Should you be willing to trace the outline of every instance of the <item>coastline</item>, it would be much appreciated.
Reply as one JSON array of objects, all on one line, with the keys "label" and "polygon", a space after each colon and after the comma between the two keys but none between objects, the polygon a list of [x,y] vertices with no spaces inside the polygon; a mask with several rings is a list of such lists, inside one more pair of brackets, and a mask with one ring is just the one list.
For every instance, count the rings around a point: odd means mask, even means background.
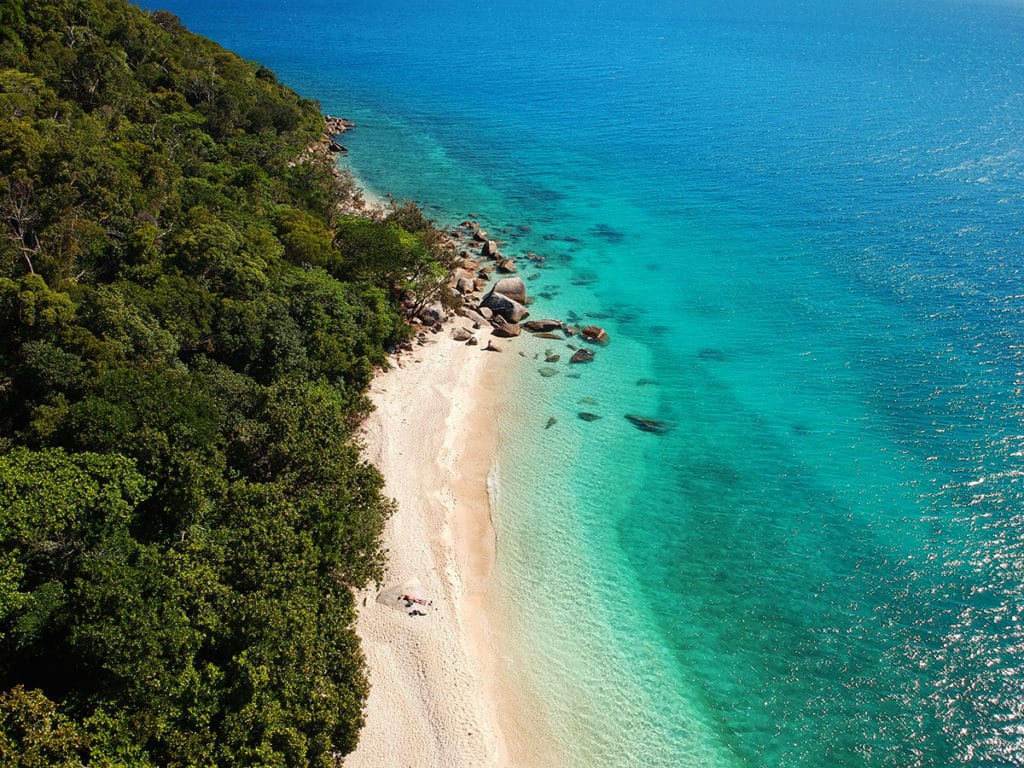
[{"label": "coastline", "polygon": [[[371,687],[358,748],[344,760],[345,768],[373,768],[387,766],[506,766],[523,751],[499,725],[517,707],[513,693],[500,683],[498,648],[490,599],[495,550],[488,486],[498,444],[498,386],[519,355],[484,351],[489,331],[480,330],[480,346],[468,346],[451,338],[448,329],[470,323],[460,318],[395,361],[394,367],[375,376],[369,394],[376,407],[363,426],[364,456],[384,473],[386,494],[398,502],[384,534],[388,560],[385,583],[357,595],[359,610],[357,629],[366,656]],[[421,617],[377,601],[378,589],[418,578],[432,603]]]}]

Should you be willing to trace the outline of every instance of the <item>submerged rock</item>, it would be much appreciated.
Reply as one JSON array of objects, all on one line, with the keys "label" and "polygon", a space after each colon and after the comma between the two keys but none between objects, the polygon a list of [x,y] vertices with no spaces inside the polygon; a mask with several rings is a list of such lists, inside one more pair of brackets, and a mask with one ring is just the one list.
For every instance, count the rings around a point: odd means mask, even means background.
[{"label": "submerged rock", "polygon": [[549,417],[549,418],[545,426],[545,430],[557,423],[557,419],[554,417]]},{"label": "submerged rock", "polygon": [[591,350],[587,349],[578,349],[573,354],[569,361],[572,363],[589,363],[593,361],[595,357],[595,353]]},{"label": "submerged rock", "polygon": [[549,367],[543,367],[538,371],[542,377],[552,377],[558,374],[557,369]]},{"label": "submerged rock", "polygon": [[561,329],[562,325],[561,321],[554,319],[542,319],[538,320],[531,320],[523,324],[526,330],[533,332],[548,332]]},{"label": "submerged rock", "polygon": [[665,421],[641,416],[633,414],[626,414],[624,417],[642,431],[660,435],[666,434],[672,428],[671,424]]},{"label": "submerged rock", "polygon": [[592,325],[588,325],[581,328],[580,333],[585,340],[603,345],[607,345],[610,340],[606,331],[601,327]]},{"label": "submerged rock", "polygon": [[590,412],[579,412],[578,417],[582,420],[589,422],[595,421],[601,418],[601,416],[597,414]]}]

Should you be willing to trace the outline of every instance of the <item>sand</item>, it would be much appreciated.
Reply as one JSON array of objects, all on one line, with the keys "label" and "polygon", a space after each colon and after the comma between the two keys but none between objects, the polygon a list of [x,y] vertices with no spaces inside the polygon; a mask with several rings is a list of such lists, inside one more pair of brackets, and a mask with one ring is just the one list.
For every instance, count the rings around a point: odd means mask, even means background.
[{"label": "sand", "polygon": [[[395,367],[376,376],[369,394],[377,408],[364,425],[365,456],[385,474],[385,493],[399,504],[384,533],[389,562],[384,584],[359,594],[358,630],[366,656],[372,685],[358,749],[344,760],[345,768],[510,766],[509,734],[498,723],[515,723],[515,696],[498,683],[499,652],[489,617],[490,578],[496,549],[488,496],[488,482],[497,444],[498,387],[504,371],[518,359],[513,341],[495,340],[504,352],[484,351],[490,332],[477,331],[480,346],[468,346],[449,337],[450,326],[442,333],[428,334],[429,343],[399,357]],[[433,605],[380,604],[378,591],[412,579],[418,579]],[[423,616],[409,615],[412,610],[422,610]]]}]

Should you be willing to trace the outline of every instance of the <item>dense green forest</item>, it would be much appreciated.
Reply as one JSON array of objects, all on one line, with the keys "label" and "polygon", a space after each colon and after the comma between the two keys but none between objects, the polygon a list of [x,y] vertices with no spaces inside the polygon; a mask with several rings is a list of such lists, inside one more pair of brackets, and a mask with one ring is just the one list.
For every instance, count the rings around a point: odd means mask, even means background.
[{"label": "dense green forest", "polygon": [[353,591],[381,575],[380,532],[390,509],[378,472],[361,460],[353,433],[369,406],[363,392],[389,346],[409,337],[396,299],[412,280],[437,280],[437,232],[409,205],[373,222],[345,212],[357,193],[324,153],[310,152],[325,130],[319,106],[282,86],[271,72],[186,31],[171,13],[145,12],[120,0],[0,0],[0,764],[7,766],[330,766],[355,745],[368,686],[356,635]]}]

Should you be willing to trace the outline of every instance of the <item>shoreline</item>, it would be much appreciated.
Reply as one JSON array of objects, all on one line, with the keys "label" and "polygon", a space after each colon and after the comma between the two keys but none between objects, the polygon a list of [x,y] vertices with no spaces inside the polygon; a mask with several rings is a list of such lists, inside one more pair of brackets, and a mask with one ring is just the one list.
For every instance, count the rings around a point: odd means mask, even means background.
[{"label": "shoreline", "polygon": [[[493,491],[499,448],[501,389],[519,370],[522,343],[516,314],[507,322],[497,315],[509,309],[483,309],[480,298],[485,289],[503,289],[527,304],[525,285],[520,278],[499,279],[517,270],[474,221],[466,221],[446,233],[462,262],[449,273],[449,288],[471,302],[453,315],[434,302],[420,311],[418,339],[391,355],[392,368],[375,373],[367,393],[375,408],[360,427],[362,457],[377,467],[385,481],[383,493],[396,502],[396,510],[386,524],[382,544],[387,559],[383,583],[356,592],[357,628],[371,686],[357,748],[341,763],[347,768],[425,768],[439,766],[542,768],[560,753],[545,723],[538,721],[539,704],[514,669],[528,658],[502,620],[508,596],[494,578],[497,550]],[[363,215],[385,210],[393,201],[374,193],[349,169],[360,193]]]},{"label": "shoreline", "polygon": [[[374,768],[386,766],[519,766],[524,747],[498,724],[522,708],[514,691],[502,684],[494,609],[491,599],[495,548],[488,484],[498,445],[498,386],[519,355],[484,352],[489,331],[481,330],[481,346],[467,346],[440,332],[396,360],[393,369],[375,375],[369,394],[376,408],[363,425],[363,455],[385,476],[385,494],[397,500],[397,508],[384,531],[388,562],[383,589],[418,578],[432,603],[421,617],[377,601],[378,588],[357,593],[358,628],[372,688],[366,706],[366,721],[356,750],[344,759],[345,768]],[[445,330],[470,323],[457,317]]]}]

